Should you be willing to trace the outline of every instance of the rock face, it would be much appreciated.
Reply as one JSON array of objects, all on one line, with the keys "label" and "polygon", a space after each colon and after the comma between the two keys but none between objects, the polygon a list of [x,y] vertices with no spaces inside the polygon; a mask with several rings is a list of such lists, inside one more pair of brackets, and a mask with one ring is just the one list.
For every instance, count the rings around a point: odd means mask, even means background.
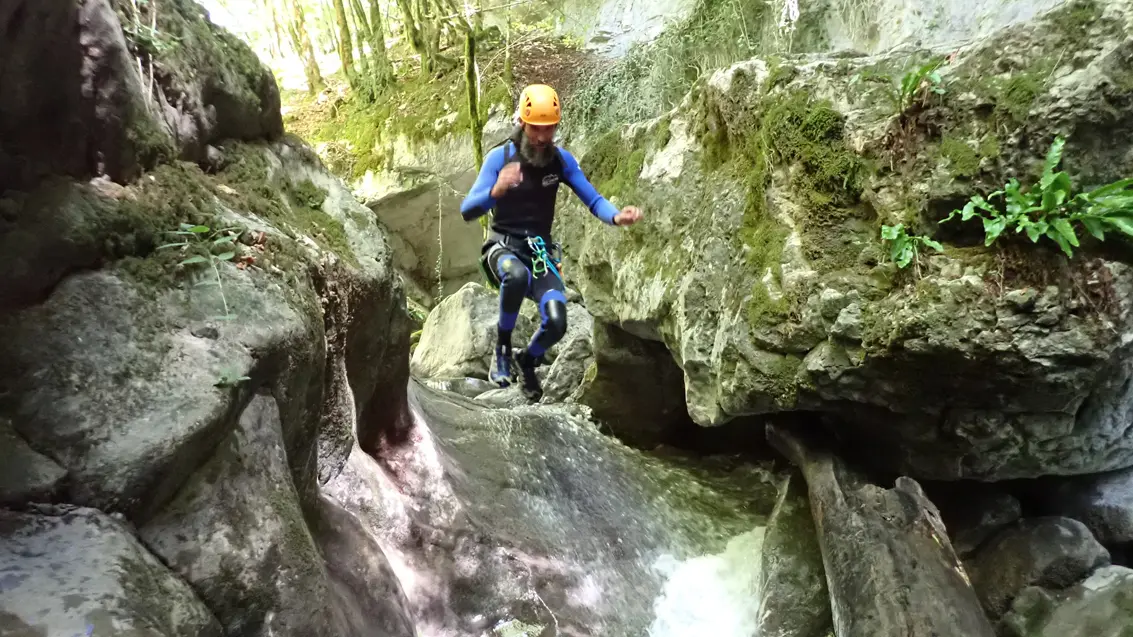
[{"label": "rock face", "polygon": [[1101,543],[1108,545],[1123,544],[1133,542],[1133,471],[1126,470],[1088,476],[1038,481],[1031,496],[1036,508],[1049,515],[1062,515],[1081,521]]},{"label": "rock face", "polygon": [[[120,0],[95,0],[79,3],[61,1],[13,0],[0,9],[0,29],[14,37],[3,49],[6,92],[0,99],[0,137],[6,141],[0,155],[0,190],[25,187],[50,174],[61,174],[79,178],[104,174],[118,180],[130,180],[164,159],[181,158],[204,162],[208,144],[227,138],[252,139],[277,136],[283,132],[278,91],[270,71],[237,39],[203,20],[201,7],[190,0],[171,0],[161,4],[154,43],[140,44],[125,37],[121,22],[134,23],[134,5]],[[137,16],[147,32],[152,19],[148,9]],[[42,81],[58,77],[74,81]]]},{"label": "rock face", "polygon": [[519,624],[531,628],[524,635],[557,634],[676,636],[702,634],[736,637],[753,634],[755,619],[751,596],[755,586],[762,525],[777,496],[775,484],[764,467],[743,463],[722,471],[647,456],[601,434],[576,405],[528,405],[512,409],[489,408],[451,393],[436,392],[413,380],[410,392],[414,416],[412,425],[377,459],[355,449],[344,471],[327,485],[326,492],[350,511],[381,544],[401,582],[418,626],[441,635],[506,635]]},{"label": "rock face", "polygon": [[[370,214],[299,139],[282,137],[275,81],[245,45],[207,22],[199,5],[187,0],[145,3],[141,23],[158,6],[157,33],[178,37],[178,45],[146,53],[149,41],[120,24],[133,16],[133,3],[92,0],[80,3],[10,1],[0,11],[0,28],[19,35],[2,47],[4,76],[11,88],[0,100],[4,152],[0,206],[0,251],[10,256],[0,268],[0,325],[9,336],[0,347],[0,498],[5,506],[34,512],[1,514],[0,559],[9,573],[0,621],[4,634],[80,634],[94,620],[94,634],[215,635],[413,635],[413,623],[381,549],[350,514],[320,495],[320,485],[340,472],[353,448],[378,449],[382,432],[407,417],[408,331],[405,298],[382,230]],[[84,507],[57,511],[35,504],[47,501]],[[341,552],[368,560],[357,568]],[[136,74],[138,54],[148,81]]]},{"label": "rock face", "polygon": [[[1011,236],[985,249],[978,221],[938,223],[975,193],[989,193],[1015,177],[1030,185],[1056,134],[1067,137],[1063,164],[1076,187],[1088,189],[1127,176],[1133,168],[1123,132],[1133,130],[1130,110],[1102,105],[1128,103],[1133,93],[1125,71],[1133,52],[1129,2],[1074,2],[1039,20],[1005,28],[983,41],[913,56],[838,57],[800,56],[743,62],[700,83],[679,107],[664,117],[598,139],[583,159],[583,169],[616,204],[641,204],[647,221],[627,230],[591,227],[577,214],[559,215],[557,236],[564,241],[567,270],[597,321],[632,326],[635,334],[665,343],[684,373],[688,411],[696,422],[709,427],[743,416],[799,410],[829,414],[838,431],[873,447],[875,462],[885,469],[930,479],[1027,477],[1104,471],[1133,465],[1133,439],[1125,426],[1130,405],[1130,303],[1133,278],[1127,265],[1088,241],[1067,261],[1051,240],[1039,245]],[[944,91],[899,108],[884,97],[932,54],[956,53],[939,70]],[[902,271],[887,257],[880,226],[898,224],[946,243],[942,255],[925,247],[917,263]]]},{"label": "rock face", "polygon": [[1015,601],[1013,609],[1003,620],[1003,633],[1011,637],[1121,637],[1128,633],[1133,607],[1133,570],[1117,566],[1100,568],[1082,582],[1061,592],[1052,592],[1039,587],[1031,587],[1024,590]]},{"label": "rock face", "polygon": [[673,363],[670,355],[660,343],[640,339],[617,327],[599,324],[594,329],[593,362],[586,370],[581,383],[571,396],[571,400],[591,407],[594,416],[620,438],[628,443],[644,447],[671,441],[673,433],[689,422],[682,398],[683,391],[681,370]]},{"label": "rock face", "polygon": [[170,573],[133,535],[125,525],[96,510],[63,506],[23,513],[0,510],[0,572],[4,573],[4,595],[0,597],[0,633],[7,635],[56,635],[141,634],[168,637],[220,637],[225,634],[214,616],[187,584]]},{"label": "rock face", "polygon": [[1067,587],[1086,577],[1097,568],[1109,565],[1110,555],[1080,522],[1066,518],[1027,518],[1000,533],[971,559],[969,565],[972,583],[989,615],[997,618],[1008,610],[1012,599],[1027,586],[1043,586],[1057,589]]}]

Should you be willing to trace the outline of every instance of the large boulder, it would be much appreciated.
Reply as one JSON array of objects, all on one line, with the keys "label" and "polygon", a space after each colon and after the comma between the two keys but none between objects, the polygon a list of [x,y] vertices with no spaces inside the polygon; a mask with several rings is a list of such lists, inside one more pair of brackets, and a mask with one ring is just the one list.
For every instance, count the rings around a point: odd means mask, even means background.
[{"label": "large boulder", "polygon": [[164,160],[176,158],[205,161],[209,144],[228,138],[255,139],[283,134],[279,94],[272,74],[243,42],[207,21],[201,6],[191,0],[168,0],[158,3],[134,3],[124,0],[91,0],[79,3],[59,0],[13,0],[0,9],[0,30],[10,35],[0,53],[6,89],[0,99],[0,138],[6,140],[0,153],[0,189],[25,188],[54,173],[79,178],[105,174],[118,181],[130,180]]},{"label": "large boulder", "polygon": [[4,595],[0,596],[0,635],[58,635],[140,634],[164,637],[221,637],[224,633],[220,624],[187,583],[176,577],[136,539],[128,525],[87,507],[40,507],[27,512],[0,510],[0,570],[3,574]]},{"label": "large boulder", "polygon": [[[5,399],[1,421],[16,444],[5,446],[3,466],[25,467],[28,473],[2,472],[5,500],[59,499],[122,514],[139,527],[143,541],[194,588],[225,630],[251,634],[297,631],[314,635],[374,634],[364,619],[371,608],[383,608],[390,635],[412,634],[403,608],[374,597],[376,590],[397,590],[397,581],[375,561],[367,571],[344,570],[334,557],[335,575],[328,573],[320,544],[351,547],[375,557],[382,552],[318,506],[318,484],[338,473],[354,447],[378,445],[378,434],[405,409],[408,333],[403,297],[380,231],[358,203],[294,141],[281,144],[224,145],[226,165],[213,177],[192,166],[160,167],[151,178],[101,194],[100,210],[146,221],[130,249],[151,251],[116,260],[99,269],[63,276],[43,301],[0,316],[8,335],[0,352],[7,364],[0,373]],[[207,243],[153,251],[158,236],[144,236],[147,227],[177,229],[179,221],[208,223]],[[96,246],[107,228],[79,215],[68,217]],[[194,254],[206,260],[202,270],[177,264]],[[213,246],[220,225],[237,230]],[[327,540],[310,530],[319,524],[327,528]],[[225,249],[236,255],[207,265]],[[288,195],[269,200],[274,184]]]},{"label": "large boulder", "polygon": [[[414,376],[422,379],[451,380],[464,378],[487,379],[497,339],[499,308],[499,292],[472,281],[464,285],[455,293],[444,298],[428,315],[419,342],[413,352],[410,368]],[[539,367],[537,373],[544,385],[544,402],[556,402],[564,399],[580,384],[593,357],[592,337],[593,320],[586,308],[577,302],[569,301],[567,311],[567,331],[563,338],[547,352],[544,365]],[[536,306],[525,299],[512,338],[512,345],[516,351],[526,346],[539,326],[540,318]]]},{"label": "large boulder", "polygon": [[1108,566],[1097,570],[1092,575],[1076,585],[1060,591],[1050,590],[1038,586],[1025,589],[1016,599],[1010,613],[1003,619],[1001,633],[1009,637],[1123,637],[1129,633],[1130,619],[1133,615],[1133,570],[1118,566]]},{"label": "large boulder", "polygon": [[[0,326],[8,336],[0,347],[0,500],[22,510],[40,501],[88,506],[91,519],[124,519],[106,542],[90,529],[28,531],[35,543],[0,543],[15,552],[62,556],[75,578],[18,577],[24,608],[3,607],[16,632],[79,633],[84,627],[53,623],[100,614],[81,597],[101,595],[120,607],[94,633],[211,634],[412,635],[413,627],[380,547],[347,512],[320,497],[320,486],[339,473],[353,449],[377,450],[383,433],[407,417],[409,323],[404,294],[382,228],[301,140],[280,133],[278,99],[273,78],[244,44],[207,22],[200,6],[188,0],[136,4],[157,14],[157,35],[120,24],[133,14],[135,3],[94,0],[81,3],[7,3],[0,11],[0,26],[20,36],[3,45],[5,77],[14,82],[4,99],[3,145],[27,171],[6,174],[0,205],[0,251],[9,256],[0,267]],[[65,148],[35,143],[47,133],[20,118],[43,117],[43,99],[74,94],[79,102],[56,101],[63,123],[88,123],[91,136]],[[120,137],[169,146],[143,157]],[[134,54],[155,67],[155,84],[141,83]],[[358,569],[341,554],[366,555],[366,566]],[[158,46],[165,36],[178,38],[176,47]],[[43,72],[73,62],[75,71]]]},{"label": "large boulder", "polygon": [[1067,587],[1086,577],[1097,568],[1109,565],[1110,555],[1080,522],[1068,518],[1046,517],[1024,519],[998,534],[966,563],[971,576],[972,584],[989,616],[998,617],[1008,610],[1013,599],[1027,586],[1043,586],[1056,589]]},{"label": "large boulder", "polygon": [[[270,395],[256,395],[240,415],[236,428],[167,506],[141,529],[141,538],[175,572],[194,586],[229,634],[295,634],[335,636],[372,634],[358,616],[361,608],[374,605],[371,590],[387,589],[396,596],[400,591],[376,544],[338,539],[329,548],[340,552],[345,545],[359,552],[370,572],[352,578],[366,585],[348,586],[340,577],[332,584],[319,546],[304,516],[299,497],[290,479],[278,404]],[[348,531],[338,519],[346,513],[329,509],[332,539]],[[401,608],[400,631],[388,635],[414,635]],[[328,554],[328,559],[339,560],[341,556]],[[388,612],[382,616],[388,622],[391,616]],[[321,510],[313,518],[325,515]]]},{"label": "large boulder", "polygon": [[1043,479],[1036,482],[1027,492],[1031,505],[1044,514],[1051,515],[1062,515],[1081,521],[1101,543],[1108,545],[1119,545],[1133,542],[1133,470],[1122,470],[1093,475]]},{"label": "large boulder", "polygon": [[63,482],[67,475],[66,471],[48,457],[36,451],[16,431],[8,419],[0,418],[0,447],[6,450],[5,462],[0,467],[0,505],[32,501],[45,502],[53,500],[63,488]]},{"label": "large boulder", "polygon": [[[1077,189],[1097,186],[1130,175],[1133,86],[1126,73],[1133,54],[1130,2],[1080,0],[1034,21],[1005,28],[986,39],[940,50],[864,56],[789,56],[741,63],[703,79],[672,113],[597,139],[583,158],[584,171],[615,203],[643,205],[645,222],[624,230],[586,223],[583,214],[562,214],[557,221],[571,276],[597,321],[623,325],[637,335],[665,343],[683,372],[688,412],[697,423],[710,427],[744,416],[799,410],[827,414],[839,432],[871,446],[878,467],[932,479],[1023,477],[1094,472],[1133,465],[1133,433],[1124,425],[1133,394],[1130,342],[1133,273],[1108,246],[1122,239],[1111,234],[1102,246],[1084,239],[1073,259],[1064,259],[1049,238],[1037,246],[1013,232],[988,248],[978,221],[938,223],[975,193],[987,194],[1015,178],[1033,184],[1056,134],[1067,137],[1064,165]],[[923,246],[920,258],[903,270],[890,259],[880,226],[898,226],[945,242],[942,254]],[[897,86],[936,55],[944,94],[925,91],[902,99]]]}]

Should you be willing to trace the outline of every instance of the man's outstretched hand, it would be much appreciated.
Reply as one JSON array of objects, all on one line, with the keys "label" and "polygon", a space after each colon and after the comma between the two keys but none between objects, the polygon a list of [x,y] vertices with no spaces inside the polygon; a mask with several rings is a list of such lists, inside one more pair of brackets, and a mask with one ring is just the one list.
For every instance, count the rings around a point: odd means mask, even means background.
[{"label": "man's outstretched hand", "polygon": [[636,206],[625,206],[614,218],[615,224],[619,226],[626,226],[634,224],[642,218],[642,212]]}]

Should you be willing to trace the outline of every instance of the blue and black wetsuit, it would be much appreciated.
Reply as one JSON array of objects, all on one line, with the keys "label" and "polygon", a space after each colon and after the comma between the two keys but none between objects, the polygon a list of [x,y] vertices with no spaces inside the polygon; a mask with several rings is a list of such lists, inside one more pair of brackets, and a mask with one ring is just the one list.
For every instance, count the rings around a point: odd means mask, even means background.
[{"label": "blue and black wetsuit", "polygon": [[[566,183],[594,215],[612,226],[618,210],[596,190],[580,170],[577,160],[566,149],[556,148],[551,163],[542,167],[531,164],[520,155],[515,138],[488,152],[477,179],[461,206],[463,220],[471,221],[494,209],[491,232],[482,249],[481,263],[500,288],[499,342],[497,357],[502,347],[510,356],[511,336],[523,298],[529,298],[539,305],[542,323],[524,354],[537,365],[546,351],[563,337],[566,329],[566,301],[562,279],[555,262],[539,248],[549,250],[553,244],[551,233],[559,184]],[[520,163],[522,181],[497,200],[490,194],[504,165],[516,161]],[[527,375],[524,360],[520,358],[519,362]]]}]

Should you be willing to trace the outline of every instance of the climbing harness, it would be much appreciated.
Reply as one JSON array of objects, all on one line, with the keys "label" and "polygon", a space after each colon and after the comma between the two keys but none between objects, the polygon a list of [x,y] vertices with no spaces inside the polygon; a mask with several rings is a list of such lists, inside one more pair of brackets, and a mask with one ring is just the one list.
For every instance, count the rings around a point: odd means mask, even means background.
[{"label": "climbing harness", "polygon": [[[545,275],[548,270],[565,283],[561,275],[562,247],[558,242],[551,242],[549,251],[546,243],[542,237],[531,237],[523,239],[532,257],[532,276],[537,277]],[[517,240],[502,234],[492,232],[487,239],[493,243],[479,261],[479,268],[488,286],[494,289],[499,290],[499,283],[496,277],[490,272],[488,265],[499,250],[516,249]]]},{"label": "climbing harness", "polygon": [[[561,262],[561,252],[558,260],[548,253],[544,241],[542,237],[527,238],[527,245],[533,256],[532,263],[532,272],[533,276],[538,277],[543,276],[549,269],[558,278],[562,281],[562,277],[558,271],[558,266]],[[557,244],[553,244],[554,247],[561,251],[561,247]]]}]

